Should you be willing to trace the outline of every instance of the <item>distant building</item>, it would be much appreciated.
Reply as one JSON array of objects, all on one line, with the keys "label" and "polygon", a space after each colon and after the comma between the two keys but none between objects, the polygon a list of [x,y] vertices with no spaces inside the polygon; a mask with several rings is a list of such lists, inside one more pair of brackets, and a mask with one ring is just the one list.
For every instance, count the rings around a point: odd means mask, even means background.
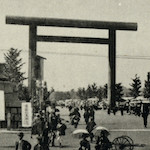
[{"label": "distant building", "polygon": [[[9,81],[8,80],[4,75],[3,69],[4,71],[4,65],[5,65],[4,63],[0,63],[0,90],[4,91],[5,105],[5,121],[0,121],[0,128],[7,128],[5,127],[14,128],[19,128],[17,127],[21,126],[21,101],[18,100],[18,92],[17,92],[14,84],[13,84]],[[8,122],[8,115],[10,119]],[[10,121],[10,124],[7,123]]]}]

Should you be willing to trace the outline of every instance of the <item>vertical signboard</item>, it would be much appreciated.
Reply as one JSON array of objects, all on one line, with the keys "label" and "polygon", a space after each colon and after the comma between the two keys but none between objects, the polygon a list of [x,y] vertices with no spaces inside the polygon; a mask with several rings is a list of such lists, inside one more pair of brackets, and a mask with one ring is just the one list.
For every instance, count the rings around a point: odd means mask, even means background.
[{"label": "vertical signboard", "polygon": [[0,121],[4,121],[5,119],[5,104],[4,91],[0,90]]},{"label": "vertical signboard", "polygon": [[43,71],[44,65],[44,59],[46,59],[42,57],[37,55],[35,61],[35,76],[36,80],[38,80],[42,81],[43,79],[44,69]]},{"label": "vertical signboard", "polygon": [[31,127],[32,125],[32,106],[30,102],[23,102],[22,105],[22,127]]}]

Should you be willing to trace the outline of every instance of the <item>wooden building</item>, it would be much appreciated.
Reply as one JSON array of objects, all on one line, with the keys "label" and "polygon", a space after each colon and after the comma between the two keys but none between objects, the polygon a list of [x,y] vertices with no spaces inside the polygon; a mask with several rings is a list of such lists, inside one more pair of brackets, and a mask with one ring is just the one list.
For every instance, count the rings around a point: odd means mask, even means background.
[{"label": "wooden building", "polygon": [[18,93],[14,84],[13,84],[9,81],[8,80],[4,75],[3,72],[4,67],[4,63],[0,63],[0,90],[4,91],[5,107],[5,121],[1,121],[0,119],[0,128],[17,128],[21,126],[21,101],[18,100]]}]

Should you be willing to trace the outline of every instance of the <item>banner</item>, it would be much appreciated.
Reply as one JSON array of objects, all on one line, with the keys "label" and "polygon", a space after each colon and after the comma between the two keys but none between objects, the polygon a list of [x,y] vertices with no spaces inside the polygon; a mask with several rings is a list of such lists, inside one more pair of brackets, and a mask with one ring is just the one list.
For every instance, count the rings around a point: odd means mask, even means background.
[{"label": "banner", "polygon": [[4,91],[0,90],[0,121],[4,121],[5,119],[5,102]]},{"label": "banner", "polygon": [[44,72],[43,67],[44,69],[44,59],[46,59],[42,57],[37,55],[35,59],[35,76],[36,80],[41,80],[39,81],[43,80],[43,76]]},{"label": "banner", "polygon": [[22,127],[31,127],[32,125],[32,106],[30,102],[23,102],[22,105]]}]

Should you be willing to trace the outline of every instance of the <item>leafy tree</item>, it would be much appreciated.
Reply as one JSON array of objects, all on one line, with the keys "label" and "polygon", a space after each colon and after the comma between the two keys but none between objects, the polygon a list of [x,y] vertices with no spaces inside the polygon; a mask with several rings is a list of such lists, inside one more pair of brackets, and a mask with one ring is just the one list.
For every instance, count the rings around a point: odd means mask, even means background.
[{"label": "leafy tree", "polygon": [[131,97],[131,94],[130,89],[123,86],[123,92],[125,97]]},{"label": "leafy tree", "polygon": [[85,88],[78,88],[77,95],[81,100],[83,100],[87,99],[87,94]]},{"label": "leafy tree", "polygon": [[28,87],[20,85],[19,84],[19,88],[17,88],[21,91],[19,91],[18,96],[19,100],[23,100],[30,101],[31,99],[30,93],[29,92]]},{"label": "leafy tree", "polygon": [[23,80],[27,79],[24,76],[25,73],[21,71],[22,67],[24,63],[22,63],[22,58],[18,58],[20,57],[21,50],[16,49],[12,48],[10,48],[7,53],[4,54],[4,58],[6,63],[5,64],[4,75],[7,79],[13,83],[14,83],[18,86],[20,84],[22,84]]},{"label": "leafy tree", "polygon": [[47,82],[44,82],[43,91],[43,100],[46,101],[50,95],[50,91],[49,93],[47,86]]},{"label": "leafy tree", "polygon": [[106,85],[105,83],[103,90],[103,98],[107,98],[107,95],[108,91],[107,93],[108,87],[107,83]]},{"label": "leafy tree", "polygon": [[141,82],[140,77],[136,76],[138,75],[136,74],[134,79],[132,79],[133,82],[130,86],[133,88],[130,88],[131,94],[134,98],[138,97],[140,94]]},{"label": "leafy tree", "polygon": [[64,99],[71,99],[71,96],[69,91],[68,91],[64,93]]},{"label": "leafy tree", "polygon": [[71,89],[70,94],[71,99],[78,99],[77,92],[73,89]]},{"label": "leafy tree", "polygon": [[123,94],[124,96],[123,91],[123,85],[122,87],[121,83],[119,83],[115,85],[115,91],[116,97],[116,101],[119,101],[117,102],[121,101]]},{"label": "leafy tree", "polygon": [[92,93],[92,97],[96,97],[98,93],[98,91],[96,83],[94,83],[91,85]]},{"label": "leafy tree", "polygon": [[52,88],[51,86],[50,94],[56,91],[55,90],[53,87]]},{"label": "leafy tree", "polygon": [[150,81],[145,81],[145,85],[143,93],[144,93],[144,97],[146,98],[150,98]]},{"label": "leafy tree", "polygon": [[82,100],[83,99],[82,94],[82,89],[80,88],[78,88],[77,92],[77,96]]},{"label": "leafy tree", "polygon": [[97,96],[100,102],[102,100],[103,96],[103,88],[100,86],[97,91]]},{"label": "leafy tree", "polygon": [[93,93],[91,85],[88,85],[86,92],[87,98],[92,98],[93,97]]}]

